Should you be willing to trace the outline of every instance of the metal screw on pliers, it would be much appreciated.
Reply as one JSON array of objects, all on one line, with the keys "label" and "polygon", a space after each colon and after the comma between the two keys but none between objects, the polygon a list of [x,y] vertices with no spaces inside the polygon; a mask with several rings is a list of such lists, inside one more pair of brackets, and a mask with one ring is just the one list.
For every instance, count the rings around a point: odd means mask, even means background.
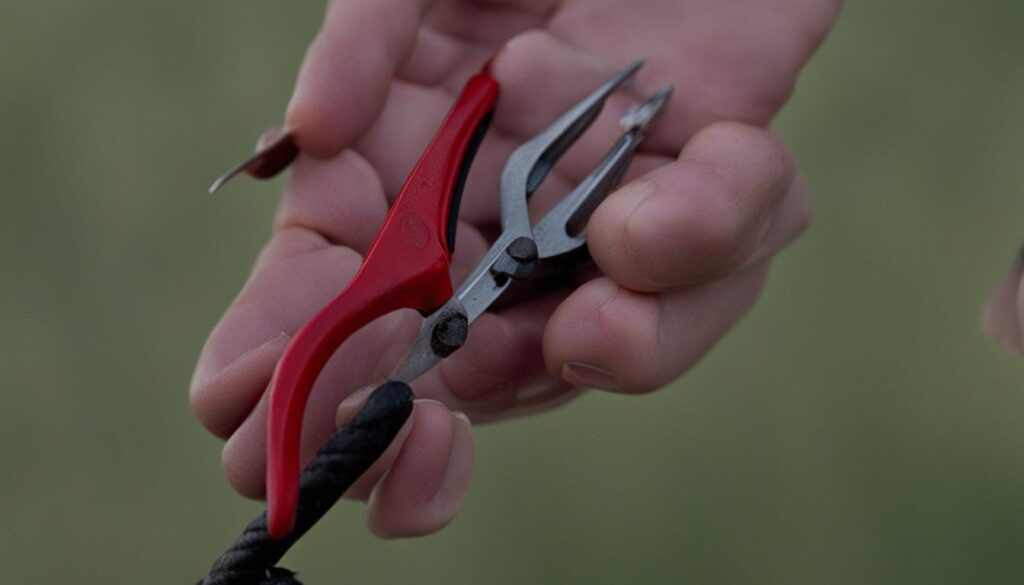
[{"label": "metal screw on pliers", "polygon": [[538,251],[536,243],[532,238],[520,237],[513,240],[506,249],[504,253],[490,270],[500,285],[507,279],[511,278],[517,280],[523,280],[530,277],[536,268],[538,257]]},{"label": "metal screw on pliers", "polygon": [[438,321],[433,330],[430,342],[431,349],[438,357],[445,358],[461,347],[465,342],[468,332],[468,321],[465,314],[453,313]]}]

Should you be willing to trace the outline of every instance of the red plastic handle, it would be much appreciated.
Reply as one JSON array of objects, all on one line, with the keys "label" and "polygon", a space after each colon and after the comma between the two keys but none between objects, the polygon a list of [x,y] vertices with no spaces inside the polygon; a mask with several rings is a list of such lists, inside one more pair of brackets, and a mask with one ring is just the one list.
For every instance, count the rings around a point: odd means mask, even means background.
[{"label": "red plastic handle", "polygon": [[356,331],[378,317],[402,308],[412,308],[428,314],[442,306],[453,294],[449,270],[450,257],[449,222],[457,213],[459,191],[482,128],[497,101],[498,85],[484,70],[468,81],[453,108],[408,178],[357,273],[344,290],[299,330],[287,348],[276,369],[271,387],[268,413],[267,466],[268,528],[272,537],[281,538],[291,533],[298,501],[299,456],[302,420],[313,384],[328,360],[342,343]]}]

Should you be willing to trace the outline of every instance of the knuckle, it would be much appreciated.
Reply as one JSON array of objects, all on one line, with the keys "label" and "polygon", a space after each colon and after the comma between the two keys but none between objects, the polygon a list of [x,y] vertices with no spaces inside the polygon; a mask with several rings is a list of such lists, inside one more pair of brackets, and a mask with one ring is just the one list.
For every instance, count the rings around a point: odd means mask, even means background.
[{"label": "knuckle", "polygon": [[276,233],[261,253],[256,265],[274,269],[284,268],[290,270],[302,266],[304,262],[322,262],[326,265],[335,266],[342,270],[346,268],[353,271],[362,263],[362,255],[350,247],[333,245],[316,232],[303,227],[291,226]]},{"label": "knuckle", "polygon": [[301,226],[289,225],[279,227],[259,254],[257,261],[259,263],[279,258],[288,258],[303,255],[329,247],[330,243],[322,236],[312,230]]},{"label": "knuckle", "polygon": [[[388,211],[387,203],[380,178],[368,161],[349,149],[332,158],[322,160],[300,156],[286,182],[283,195],[274,219],[274,234],[290,228],[304,228],[320,236],[329,243],[352,246],[361,249],[369,245]],[[330,185],[345,184],[345,197],[333,196]]]}]

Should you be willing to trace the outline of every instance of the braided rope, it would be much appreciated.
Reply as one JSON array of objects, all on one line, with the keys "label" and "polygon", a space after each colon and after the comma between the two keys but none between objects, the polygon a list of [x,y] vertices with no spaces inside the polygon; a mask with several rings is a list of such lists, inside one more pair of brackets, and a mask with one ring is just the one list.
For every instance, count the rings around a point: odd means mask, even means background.
[{"label": "braided rope", "polygon": [[267,520],[265,511],[251,521],[231,547],[218,558],[207,575],[198,581],[197,585],[301,585],[292,572],[275,566],[289,549],[338,501],[347,490],[385,451],[411,414],[413,397],[411,389],[402,382],[388,382],[374,391],[354,420],[327,441],[300,477],[299,502],[294,529],[288,536],[280,539],[272,539],[267,530]]}]

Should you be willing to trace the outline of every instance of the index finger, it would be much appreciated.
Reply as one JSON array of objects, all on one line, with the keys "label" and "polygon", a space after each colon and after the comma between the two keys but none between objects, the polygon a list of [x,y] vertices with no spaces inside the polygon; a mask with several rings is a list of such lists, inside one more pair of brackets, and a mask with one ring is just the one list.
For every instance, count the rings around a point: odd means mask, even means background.
[{"label": "index finger", "polygon": [[318,157],[332,156],[350,144],[376,120],[382,110],[392,77],[397,69],[409,56],[414,46],[423,12],[431,0],[334,0],[329,5],[322,28],[307,51],[286,116],[286,125],[302,151]]}]

